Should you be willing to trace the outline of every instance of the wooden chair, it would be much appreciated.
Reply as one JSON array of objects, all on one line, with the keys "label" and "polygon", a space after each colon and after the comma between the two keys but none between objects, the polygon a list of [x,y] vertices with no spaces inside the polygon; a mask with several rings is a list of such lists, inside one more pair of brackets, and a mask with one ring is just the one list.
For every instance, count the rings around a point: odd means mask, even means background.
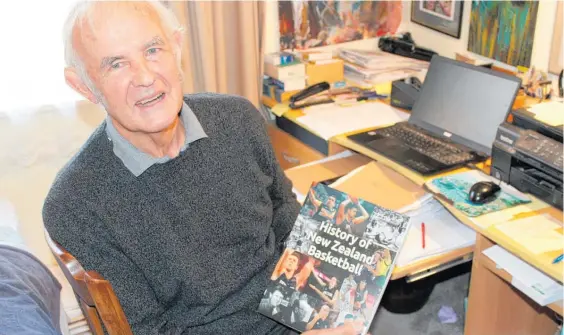
[{"label": "wooden chair", "polygon": [[110,335],[116,334],[123,335],[133,335],[125,315],[117,297],[109,281],[105,280],[100,274],[95,271],[85,271],[81,265],[74,257],[55,241],[51,239],[47,231],[45,231],[45,236],[49,246],[65,276],[70,283],[88,324],[94,335],[104,335],[102,324]]}]

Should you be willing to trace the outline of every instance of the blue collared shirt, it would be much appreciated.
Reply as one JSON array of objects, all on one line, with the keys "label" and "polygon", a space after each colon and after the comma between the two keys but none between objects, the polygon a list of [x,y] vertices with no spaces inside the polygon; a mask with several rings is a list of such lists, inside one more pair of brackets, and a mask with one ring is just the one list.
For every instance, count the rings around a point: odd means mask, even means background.
[{"label": "blue collared shirt", "polygon": [[[110,118],[106,118],[106,133],[109,139],[113,144],[113,152],[123,163],[129,171],[137,177],[149,168],[155,164],[161,164],[171,160],[172,158],[167,156],[163,157],[155,157],[143,152],[137,148],[122,136],[115,128]],[[185,142],[181,149],[181,152],[187,149],[192,142],[207,137],[207,136],[196,116],[187,104],[183,102],[180,116],[185,128]]]}]

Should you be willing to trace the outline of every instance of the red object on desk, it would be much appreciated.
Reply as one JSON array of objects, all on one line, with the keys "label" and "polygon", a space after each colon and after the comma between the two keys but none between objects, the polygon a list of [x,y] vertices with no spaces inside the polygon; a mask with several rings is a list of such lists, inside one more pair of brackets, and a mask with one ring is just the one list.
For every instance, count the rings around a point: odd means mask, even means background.
[{"label": "red object on desk", "polygon": [[423,221],[421,224],[422,243],[422,248],[425,249],[425,240],[426,236],[425,229],[425,224]]}]

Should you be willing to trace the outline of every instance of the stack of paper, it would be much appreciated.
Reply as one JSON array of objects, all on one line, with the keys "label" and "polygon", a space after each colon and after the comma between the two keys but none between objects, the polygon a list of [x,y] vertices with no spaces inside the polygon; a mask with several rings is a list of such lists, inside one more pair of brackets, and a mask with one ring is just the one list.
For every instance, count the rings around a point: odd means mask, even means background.
[{"label": "stack of paper", "polygon": [[336,104],[326,104],[309,107],[304,110],[305,115],[296,119],[301,123],[324,139],[327,140],[334,136],[354,131],[390,125],[407,120],[409,115],[386,104],[378,102],[361,103],[350,106],[340,106]]},{"label": "stack of paper", "polygon": [[549,125],[554,126],[562,126],[564,123],[564,104],[560,102],[553,101],[532,105],[534,106],[529,107],[529,112],[535,114],[535,118]]},{"label": "stack of paper", "polygon": [[[430,196],[426,196],[418,205],[420,207],[412,206],[408,207],[406,213],[411,219],[411,226],[405,244],[401,251],[396,264],[402,266],[415,261],[461,248],[470,246],[475,244],[476,233],[471,229],[459,221],[442,206],[437,200]],[[422,228],[422,223],[424,223],[425,247],[422,246],[423,233]]]},{"label": "stack of paper", "polygon": [[414,59],[380,51],[342,49],[340,49],[339,56],[345,61],[344,70],[346,79],[353,82],[377,84],[377,83],[388,82],[416,75],[421,71],[428,68],[429,63],[424,61]]},{"label": "stack of paper", "polygon": [[503,269],[513,276],[512,285],[528,296],[542,306],[561,300],[563,296],[563,287],[558,283],[518,258],[497,245],[496,245],[483,251],[484,254],[497,264],[498,267]]},{"label": "stack of paper", "polygon": [[537,215],[521,219],[509,221],[508,222],[496,225],[492,228],[499,231],[534,254],[540,254],[551,251],[563,251],[564,245],[564,236],[562,233],[562,224],[548,215]]}]

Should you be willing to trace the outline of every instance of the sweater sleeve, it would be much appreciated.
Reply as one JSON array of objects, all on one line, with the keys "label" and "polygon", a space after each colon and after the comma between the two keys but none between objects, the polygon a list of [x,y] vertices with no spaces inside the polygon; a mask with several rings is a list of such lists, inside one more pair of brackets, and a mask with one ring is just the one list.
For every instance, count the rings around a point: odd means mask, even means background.
[{"label": "sweater sleeve", "polygon": [[248,112],[246,126],[248,130],[252,131],[252,142],[254,154],[262,170],[269,174],[272,179],[272,183],[268,189],[273,206],[273,219],[272,225],[276,238],[276,243],[283,243],[291,230],[294,224],[300,209],[300,205],[292,191],[292,186],[291,181],[287,178],[275,156],[272,144],[268,135],[266,122],[261,116],[259,111],[249,102],[245,100]]},{"label": "sweater sleeve", "polygon": [[138,335],[153,334],[170,334],[174,332],[173,325],[168,324],[165,310],[157,300],[151,287],[137,267],[120,249],[109,237],[107,230],[102,228],[95,215],[91,213],[86,209],[72,213],[67,209],[48,200],[43,207],[43,217],[45,226],[51,237],[71,253],[81,264],[86,271],[95,270],[110,282],[118,298],[134,334]]}]

